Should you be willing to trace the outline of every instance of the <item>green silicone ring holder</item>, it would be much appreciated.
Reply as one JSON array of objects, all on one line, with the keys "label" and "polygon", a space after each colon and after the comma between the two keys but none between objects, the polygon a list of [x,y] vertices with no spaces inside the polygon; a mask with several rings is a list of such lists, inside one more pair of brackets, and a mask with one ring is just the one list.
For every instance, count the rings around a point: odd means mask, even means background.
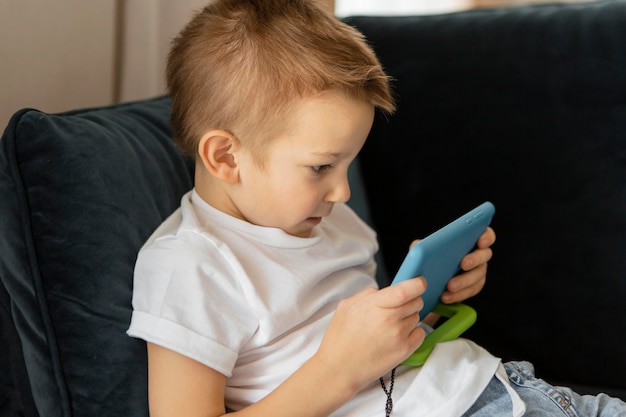
[{"label": "green silicone ring holder", "polygon": [[424,364],[437,343],[455,340],[475,323],[478,315],[474,309],[464,304],[444,304],[440,303],[435,308],[433,312],[447,318],[447,320],[439,326],[431,333],[427,336],[421,346],[409,357],[401,364],[411,366],[420,366]]}]

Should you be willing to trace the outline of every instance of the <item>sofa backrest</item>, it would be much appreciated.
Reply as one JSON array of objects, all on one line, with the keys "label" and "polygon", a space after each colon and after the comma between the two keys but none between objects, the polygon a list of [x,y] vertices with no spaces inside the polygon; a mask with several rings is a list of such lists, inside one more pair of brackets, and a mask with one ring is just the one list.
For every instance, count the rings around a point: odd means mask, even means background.
[{"label": "sofa backrest", "polygon": [[379,117],[360,156],[372,217],[391,276],[399,265],[412,238],[423,237],[482,201],[491,200],[497,208],[493,223],[497,236],[486,287],[479,297],[468,302],[478,310],[478,321],[469,335],[503,358],[533,360],[540,375],[554,382],[576,383],[623,390],[626,364],[623,338],[626,328],[626,132],[626,1],[607,1],[526,6],[421,17],[356,17],[347,20],[361,30],[378,54],[383,66],[394,79],[399,111],[388,121]]}]

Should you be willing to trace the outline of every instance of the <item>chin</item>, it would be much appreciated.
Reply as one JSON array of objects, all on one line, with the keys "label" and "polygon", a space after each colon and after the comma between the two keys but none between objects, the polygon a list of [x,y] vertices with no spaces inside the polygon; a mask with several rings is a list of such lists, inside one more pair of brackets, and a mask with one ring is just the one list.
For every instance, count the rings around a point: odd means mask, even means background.
[{"label": "chin", "polygon": [[308,230],[303,230],[291,232],[288,232],[290,235],[302,238],[307,238],[311,237],[312,231],[312,229],[306,229]]},{"label": "chin", "polygon": [[288,233],[294,236],[303,238],[307,238],[311,237],[311,236],[313,229],[312,227],[307,227],[305,228],[300,228],[296,230],[292,230],[292,231]]}]

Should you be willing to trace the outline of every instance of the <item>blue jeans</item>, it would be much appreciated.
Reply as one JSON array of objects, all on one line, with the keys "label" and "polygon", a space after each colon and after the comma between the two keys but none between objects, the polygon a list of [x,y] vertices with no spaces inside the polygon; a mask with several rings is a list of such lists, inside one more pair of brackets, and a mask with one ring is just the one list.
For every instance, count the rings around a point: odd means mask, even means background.
[{"label": "blue jeans", "polygon": [[[559,416],[582,417],[600,416],[605,417],[626,417],[626,403],[618,399],[602,394],[595,396],[586,395],[582,396],[573,392],[568,388],[551,386],[542,380],[535,377],[533,365],[526,362],[510,362],[504,364],[511,385],[527,406],[524,416],[532,417]],[[463,416],[482,417],[507,416],[511,415],[512,402],[502,383],[494,377],[494,378],[471,408]]]}]

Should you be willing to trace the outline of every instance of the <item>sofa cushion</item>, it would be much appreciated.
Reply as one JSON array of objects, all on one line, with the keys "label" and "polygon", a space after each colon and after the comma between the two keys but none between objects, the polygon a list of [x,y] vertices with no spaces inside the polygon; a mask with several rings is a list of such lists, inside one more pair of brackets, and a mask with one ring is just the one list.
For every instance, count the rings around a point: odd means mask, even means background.
[{"label": "sofa cushion", "polygon": [[10,312],[20,343],[33,400],[40,416],[102,416],[147,415],[147,400],[145,344],[124,334],[130,321],[133,267],[138,249],[161,221],[179,205],[180,196],[192,187],[192,166],[174,147],[168,122],[170,108],[168,99],[164,97],[148,101],[51,115],[28,109],[19,112],[11,119],[0,144],[0,194],[10,197],[0,199],[0,279],[10,299]]}]

